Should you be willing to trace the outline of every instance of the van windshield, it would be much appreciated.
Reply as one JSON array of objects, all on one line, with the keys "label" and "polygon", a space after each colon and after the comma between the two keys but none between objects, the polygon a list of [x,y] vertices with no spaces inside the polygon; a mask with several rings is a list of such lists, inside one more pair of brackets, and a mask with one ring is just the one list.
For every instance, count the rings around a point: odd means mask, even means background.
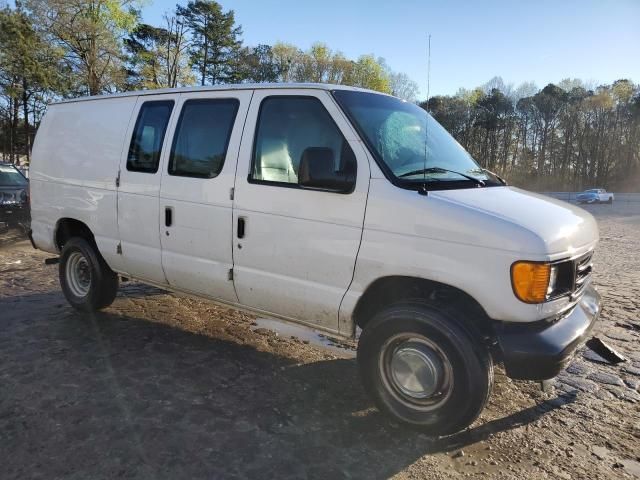
[{"label": "van windshield", "polygon": [[423,109],[418,106],[387,95],[365,92],[342,90],[334,90],[333,96],[350,119],[369,148],[387,177],[395,184],[403,188],[417,189],[426,183],[431,190],[440,189],[465,188],[502,185],[498,178],[481,168],[466,150],[436,121]]},{"label": "van windshield", "polygon": [[15,168],[9,165],[0,165],[0,186],[14,186],[18,187],[22,186],[26,186],[28,182],[24,176]]}]

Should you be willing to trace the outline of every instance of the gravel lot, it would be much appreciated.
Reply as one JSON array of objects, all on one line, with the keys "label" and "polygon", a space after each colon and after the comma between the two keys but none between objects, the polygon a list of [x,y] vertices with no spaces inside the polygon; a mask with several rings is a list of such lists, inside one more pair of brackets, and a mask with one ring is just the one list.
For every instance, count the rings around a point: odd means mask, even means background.
[{"label": "gravel lot", "polygon": [[630,359],[619,366],[604,365],[584,349],[546,393],[537,384],[510,381],[499,372],[489,406],[470,430],[444,439],[432,439],[389,422],[372,407],[361,388],[351,351],[328,349],[256,326],[254,317],[198,300],[182,298],[132,282],[124,283],[114,305],[96,316],[80,316],[67,305],[57,283],[57,266],[44,266],[45,253],[35,251],[19,235],[6,234],[0,238],[0,478],[153,478],[336,478],[454,478],[480,475],[501,478],[640,478],[640,233],[640,208],[589,206],[601,225],[601,243],[595,259],[595,282],[605,301],[603,313],[595,333]]}]

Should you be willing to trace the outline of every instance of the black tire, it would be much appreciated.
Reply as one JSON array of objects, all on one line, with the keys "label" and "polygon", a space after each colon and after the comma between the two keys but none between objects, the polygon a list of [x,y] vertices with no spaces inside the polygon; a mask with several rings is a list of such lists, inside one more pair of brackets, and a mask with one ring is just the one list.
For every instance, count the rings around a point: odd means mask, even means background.
[{"label": "black tire", "polygon": [[[115,299],[118,288],[118,276],[106,263],[94,245],[83,238],[73,237],[65,243],[59,260],[59,280],[65,297],[72,307],[83,312],[95,312],[110,305]],[[73,280],[80,275],[83,279]],[[78,274],[76,270],[81,270],[83,274]],[[82,294],[85,289],[86,293]]]},{"label": "black tire", "polygon": [[[449,435],[466,428],[478,417],[486,404],[493,386],[493,363],[488,347],[481,342],[481,338],[462,326],[459,313],[446,308],[436,308],[419,299],[391,305],[375,315],[362,331],[358,346],[358,362],[364,387],[380,411],[407,425],[433,435]],[[394,360],[398,352],[413,348],[411,341],[400,340],[400,347],[392,342],[405,335],[430,343],[437,354],[434,358],[442,360],[442,366],[449,362],[449,367],[442,369],[444,380],[452,375],[452,382],[435,382],[437,392],[430,398],[415,400],[404,394],[396,381],[391,369],[385,366],[395,364],[386,360],[391,355]],[[419,348],[425,351],[429,349],[420,343]]]},{"label": "black tire", "polygon": [[607,201],[608,204],[612,204],[613,202],[613,198],[611,197],[609,197]]}]

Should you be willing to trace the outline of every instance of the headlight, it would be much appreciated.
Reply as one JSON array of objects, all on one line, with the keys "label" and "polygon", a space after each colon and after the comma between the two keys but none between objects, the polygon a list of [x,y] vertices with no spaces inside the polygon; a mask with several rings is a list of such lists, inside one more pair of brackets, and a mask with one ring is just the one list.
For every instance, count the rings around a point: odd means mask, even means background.
[{"label": "headlight", "polygon": [[550,270],[549,283],[547,288],[546,295],[548,297],[553,294],[553,293],[556,288],[558,277],[558,266],[553,264],[550,268]]},{"label": "headlight", "polygon": [[0,191],[0,204],[5,205],[12,205],[16,203],[14,199],[13,194],[7,193],[1,193]]},{"label": "headlight", "polygon": [[528,303],[541,303],[570,293],[573,285],[573,266],[571,261],[565,261],[557,263],[518,261],[513,264],[511,268],[511,277],[514,294],[522,301]]}]

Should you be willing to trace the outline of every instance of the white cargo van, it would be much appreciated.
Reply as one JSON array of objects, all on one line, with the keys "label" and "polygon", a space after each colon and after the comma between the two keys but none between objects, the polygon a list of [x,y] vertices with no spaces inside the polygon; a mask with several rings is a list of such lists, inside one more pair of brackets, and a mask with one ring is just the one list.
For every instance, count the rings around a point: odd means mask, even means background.
[{"label": "white cargo van", "polygon": [[150,91],[77,99],[50,105],[35,139],[31,172],[32,240],[37,249],[59,254],[60,286],[71,305],[84,312],[104,308],[114,301],[120,276],[135,278],[152,285],[202,297],[350,338],[360,326],[358,360],[364,384],[379,409],[401,421],[439,435],[467,427],[482,411],[492,388],[494,363],[502,361],[509,377],[536,380],[555,377],[588,333],[600,311],[600,298],[591,285],[592,255],[599,236],[593,216],[569,204],[507,186],[499,177],[482,169],[456,141],[421,108],[387,95],[341,85],[247,85]]}]

